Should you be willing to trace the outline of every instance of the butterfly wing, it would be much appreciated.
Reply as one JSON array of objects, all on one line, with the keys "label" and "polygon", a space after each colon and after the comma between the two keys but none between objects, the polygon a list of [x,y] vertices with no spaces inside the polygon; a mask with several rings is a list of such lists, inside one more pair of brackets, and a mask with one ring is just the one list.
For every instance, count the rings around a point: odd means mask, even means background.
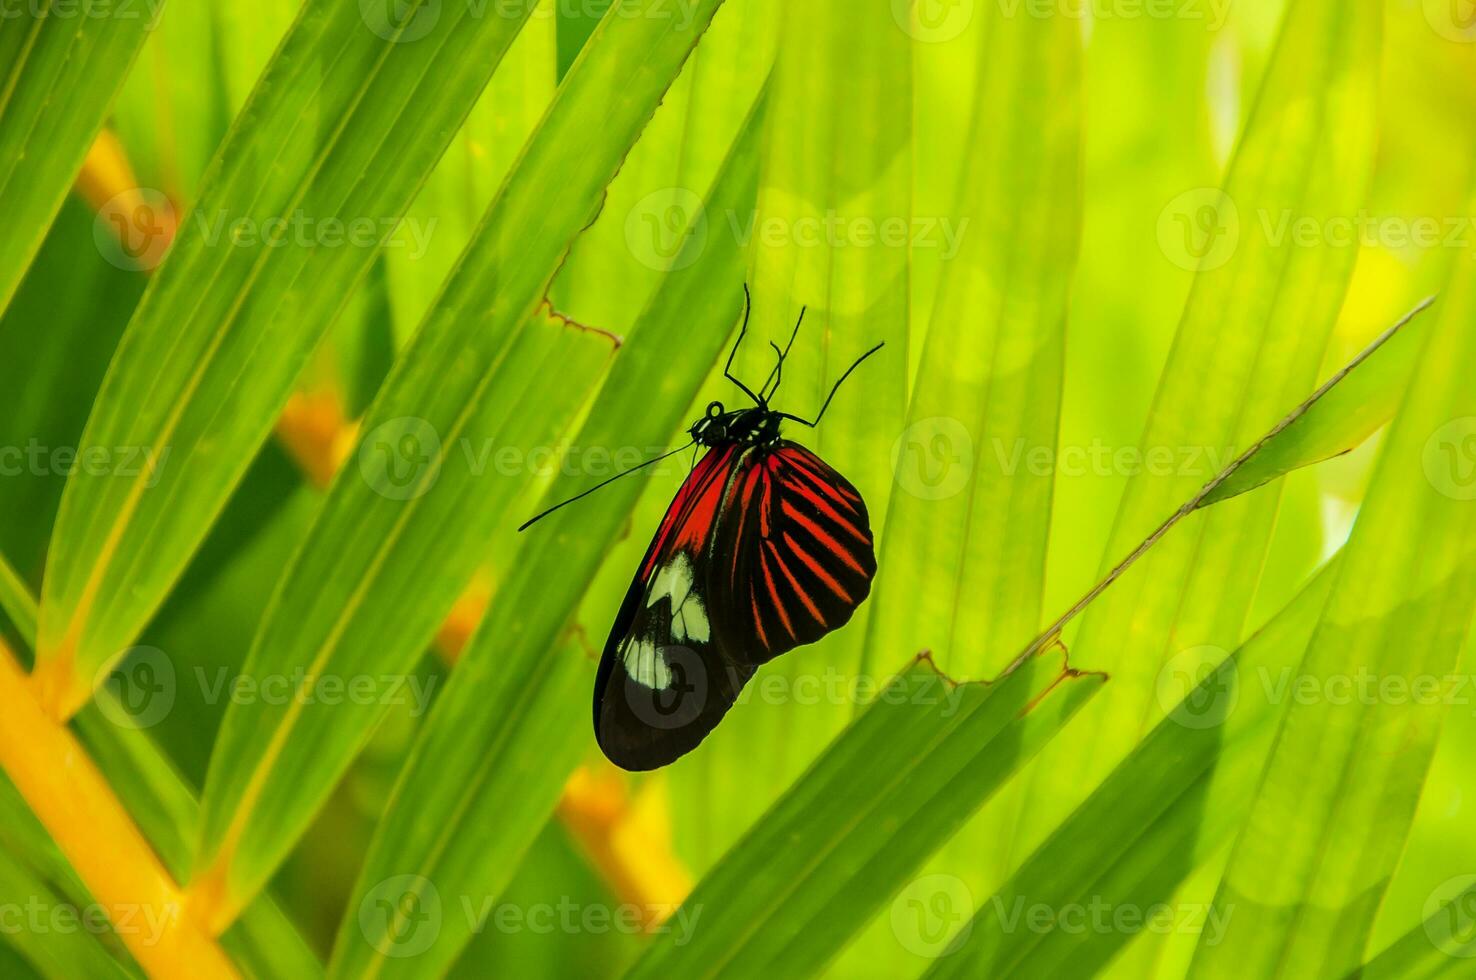
[{"label": "butterfly wing", "polygon": [[713,447],[694,468],[672,502],[625,597],[603,651],[595,685],[594,726],[600,747],[612,762],[632,772],[660,768],[690,751],[717,725],[756,668],[732,663],[722,652],[709,612],[708,575],[716,534],[733,482],[749,465],[755,450],[729,443]]},{"label": "butterfly wing", "polygon": [[765,449],[731,444],[716,446],[698,463],[673,500],[630,587],[606,643],[596,681],[594,720],[597,740],[609,760],[634,772],[661,767],[692,750],[713,730],[761,664],[845,624],[868,594],[877,566],[865,502],[851,484],[818,456],[798,444],[783,441]]},{"label": "butterfly wing", "polygon": [[866,505],[853,485],[809,449],[785,439],[772,447],[755,451],[736,474],[725,506],[720,509],[708,593],[710,614],[729,661],[755,667],[798,646],[811,643],[848,622],[868,593],[877,567]]}]

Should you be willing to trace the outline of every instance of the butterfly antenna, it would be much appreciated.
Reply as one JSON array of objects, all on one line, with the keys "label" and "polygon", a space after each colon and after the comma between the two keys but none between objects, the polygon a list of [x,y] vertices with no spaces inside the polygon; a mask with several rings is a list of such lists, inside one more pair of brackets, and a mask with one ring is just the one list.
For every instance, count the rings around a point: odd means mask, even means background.
[{"label": "butterfly antenna", "polygon": [[818,425],[836,394],[842,385],[852,373],[867,359],[879,351],[885,346],[885,341],[877,345],[858,358],[837,381],[825,401],[819,413],[812,422],[787,413],[779,413],[781,417],[811,427]]},{"label": "butterfly antenna", "polygon": [[751,296],[748,285],[744,283],[745,306],[743,320],[739,335],[730,353],[724,372],[725,377],[743,391],[757,404],[761,406],[765,403],[745,385],[731,373],[732,363],[747,331],[751,309]]},{"label": "butterfly antenna", "polygon": [[696,443],[694,441],[623,471],[593,487],[544,511],[522,524],[517,530],[521,532],[557,511],[597,491],[622,478],[684,451]]},{"label": "butterfly antenna", "polygon": [[766,408],[769,400],[773,393],[766,391],[771,381],[782,375],[782,367],[784,354],[781,348],[771,340],[768,345],[776,352],[777,360],[775,367],[760,389],[759,394],[762,401],[761,405]]},{"label": "butterfly antenna", "polygon": [[[779,356],[776,365],[760,390],[760,395],[765,404],[777,394],[782,376],[782,366],[792,348],[808,307],[802,307],[799,316],[786,347],[781,352],[778,347],[771,342],[771,345]],[[774,388],[770,391],[765,391],[772,381]]]}]

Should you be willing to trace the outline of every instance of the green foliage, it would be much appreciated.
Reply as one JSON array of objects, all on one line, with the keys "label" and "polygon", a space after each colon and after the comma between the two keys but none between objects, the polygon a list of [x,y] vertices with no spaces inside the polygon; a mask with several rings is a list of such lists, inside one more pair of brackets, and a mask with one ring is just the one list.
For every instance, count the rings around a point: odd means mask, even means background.
[{"label": "green foliage", "polygon": [[[61,715],[84,760],[31,758],[29,742],[0,750],[0,974],[45,977],[141,975],[138,939],[121,920],[59,929],[115,893],[72,862],[89,823],[38,819],[25,765],[95,764],[141,837],[108,843],[123,870],[152,856],[188,897],[182,912],[247,976],[1438,976],[1468,972],[1476,879],[1469,627],[1476,594],[1476,294],[1470,281],[1476,154],[1476,38],[1447,3],[1289,0],[1254,5],[773,0],[325,0],[114,5],[37,0],[0,20],[0,365],[0,639],[34,681],[9,692]],[[883,340],[806,441],[863,491],[878,540],[875,592],[848,627],[765,666],[712,737],[663,773],[617,777],[589,738],[589,692],[604,633],[688,461],[645,469],[518,535],[520,521],[676,444],[708,400],[737,404],[723,373],[747,284],[754,304],[734,373],[760,380],[806,309],[777,407],[810,417],[847,363]]]}]

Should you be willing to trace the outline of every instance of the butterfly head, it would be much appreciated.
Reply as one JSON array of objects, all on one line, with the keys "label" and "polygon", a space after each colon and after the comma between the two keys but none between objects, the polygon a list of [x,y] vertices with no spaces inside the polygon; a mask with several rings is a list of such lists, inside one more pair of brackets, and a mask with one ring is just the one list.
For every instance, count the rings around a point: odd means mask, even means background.
[{"label": "butterfly head", "polygon": [[710,403],[704,416],[695,421],[689,431],[694,442],[705,447],[710,447],[723,443],[737,442],[758,445],[766,445],[777,441],[780,436],[781,415],[764,407],[754,407],[728,411],[720,401]]}]

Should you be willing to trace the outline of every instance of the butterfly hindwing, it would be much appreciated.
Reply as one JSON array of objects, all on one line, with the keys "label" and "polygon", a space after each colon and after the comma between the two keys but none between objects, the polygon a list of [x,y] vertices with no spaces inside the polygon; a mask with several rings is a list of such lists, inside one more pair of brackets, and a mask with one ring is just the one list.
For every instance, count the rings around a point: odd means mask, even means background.
[{"label": "butterfly hindwing", "polygon": [[844,625],[868,594],[877,568],[868,512],[858,491],[842,476],[807,448],[782,440],[774,446],[756,451],[734,480],[728,503],[719,516],[710,590],[713,617],[724,640],[724,651],[732,662],[757,666]]},{"label": "butterfly hindwing", "polygon": [[608,758],[627,770],[647,770],[665,765],[691,750],[714,728],[735,700],[754,668],[734,665],[723,655],[711,619],[707,569],[725,497],[749,450],[734,445],[713,448],[695,467],[672,502],[626,596],[603,652],[595,687],[594,718],[597,739]]}]

